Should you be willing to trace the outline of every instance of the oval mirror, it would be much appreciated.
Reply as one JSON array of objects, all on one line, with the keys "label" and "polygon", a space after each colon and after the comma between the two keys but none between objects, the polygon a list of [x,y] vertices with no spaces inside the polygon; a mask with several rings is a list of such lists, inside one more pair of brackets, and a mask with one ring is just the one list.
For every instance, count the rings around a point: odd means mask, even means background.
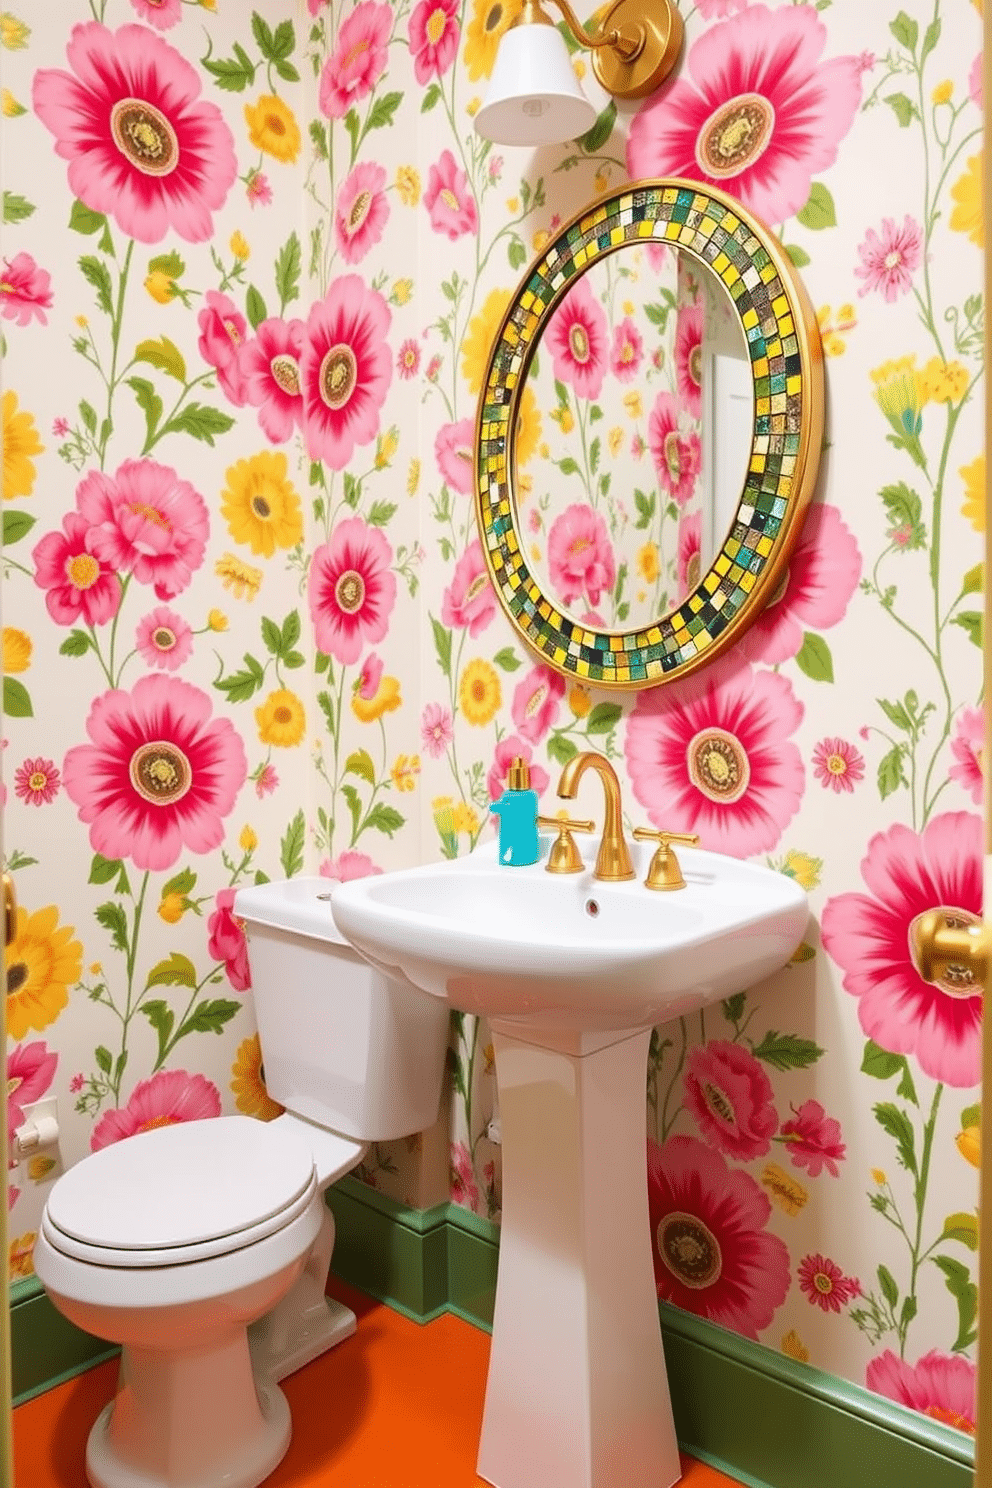
[{"label": "oval mirror", "polygon": [[[509,304],[487,366],[476,423],[476,509],[483,549],[498,598],[521,636],[544,661],[569,676],[607,687],[643,688],[686,674],[730,645],[776,593],[815,480],[823,426],[822,356],[816,322],[799,280],[779,244],[732,197],[686,180],[637,182],[600,200],[563,228],[534,263]],[[524,478],[518,471],[516,430],[525,385],[542,415],[543,441]]]}]

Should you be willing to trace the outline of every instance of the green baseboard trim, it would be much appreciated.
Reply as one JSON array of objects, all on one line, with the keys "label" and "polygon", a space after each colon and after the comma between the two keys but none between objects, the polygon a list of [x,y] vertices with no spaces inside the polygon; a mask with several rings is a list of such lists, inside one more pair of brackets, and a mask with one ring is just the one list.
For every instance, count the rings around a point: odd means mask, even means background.
[{"label": "green baseboard trim", "polygon": [[58,1312],[35,1277],[14,1284],[10,1297],[12,1378],[13,1405],[18,1405],[118,1354],[118,1349],[76,1327]]},{"label": "green baseboard trim", "polygon": [[[741,1480],[749,1488],[877,1488],[884,1483],[902,1488],[972,1488],[974,1453],[970,1438],[868,1391],[663,1303],[659,1308],[677,1435],[684,1451]],[[353,1178],[344,1178],[328,1195],[339,1226],[333,1266],[337,1275],[401,1311],[422,1321],[447,1309],[477,1326],[491,1329],[500,1228],[452,1203],[425,1212],[409,1211]],[[420,1313],[418,1298],[430,1296],[431,1311]]]}]

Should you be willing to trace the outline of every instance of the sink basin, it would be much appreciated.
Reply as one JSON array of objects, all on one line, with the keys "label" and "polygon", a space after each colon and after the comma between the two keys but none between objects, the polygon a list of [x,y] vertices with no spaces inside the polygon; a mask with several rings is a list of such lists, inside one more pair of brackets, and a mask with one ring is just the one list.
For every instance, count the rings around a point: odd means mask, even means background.
[{"label": "sink basin", "polygon": [[693,848],[678,848],[686,888],[671,892],[649,891],[643,883],[655,845],[631,843],[637,879],[615,884],[593,878],[596,844],[584,841],[584,872],[553,876],[543,868],[552,837],[542,834],[542,861],[529,867],[506,868],[499,865],[495,841],[484,844],[467,857],[348,882],[333,890],[333,913],[340,929],[369,959],[460,1009],[512,1024],[592,1033],[652,1026],[751,986],[784,965],[802,939],[808,916],[807,895],[795,881],[764,867]]},{"label": "sink basin", "polygon": [[493,841],[464,858],[344,883],[331,892],[337,926],[373,964],[466,1012],[487,1016],[493,1036],[502,1133],[503,1204],[493,1334],[478,1460],[478,1474],[498,1488],[669,1488],[681,1474],[661,1338],[648,1207],[645,1147],[645,1076],[652,1026],[744,990],[785,964],[801,939],[809,916],[806,894],[795,882],[767,868],[680,845],[677,853],[687,887],[666,893],[643,886],[655,844],[630,843],[637,879],[612,883],[594,877],[595,844],[583,842],[583,870],[554,876],[544,868],[552,838],[542,837],[542,861],[530,867],[501,867]]}]

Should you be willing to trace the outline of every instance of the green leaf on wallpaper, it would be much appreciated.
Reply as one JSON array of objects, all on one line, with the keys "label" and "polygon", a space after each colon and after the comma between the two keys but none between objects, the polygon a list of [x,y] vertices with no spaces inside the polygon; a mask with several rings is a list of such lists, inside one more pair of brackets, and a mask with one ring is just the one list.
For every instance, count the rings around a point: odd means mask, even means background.
[{"label": "green leaf on wallpaper", "polygon": [[802,672],[812,680],[819,681],[834,682],[834,676],[831,651],[823,637],[812,632],[805,632],[802,646],[796,657],[797,664]]},{"label": "green leaf on wallpaper", "polygon": [[954,1240],[964,1245],[973,1252],[978,1250],[978,1226],[976,1214],[964,1212],[950,1214],[945,1218],[940,1240]]},{"label": "green leaf on wallpaper", "polygon": [[883,1049],[869,1038],[866,1042],[860,1071],[876,1079],[885,1080],[900,1075],[897,1093],[904,1098],[918,1104],[915,1088],[905,1056],[895,1054]]},{"label": "green leaf on wallpaper", "polygon": [[170,894],[189,895],[197,883],[197,874],[189,867],[183,869],[163,884],[159,895],[163,899]]},{"label": "green leaf on wallpaper", "polygon": [[258,289],[253,284],[248,286],[246,297],[246,317],[255,331],[261,323],[268,318],[267,308],[263,297]]},{"label": "green leaf on wallpaper", "polygon": [[282,308],[299,297],[299,288],[302,266],[302,252],[299,238],[294,230],[280,250],[275,263],[275,280]]},{"label": "green leaf on wallpaper", "polygon": [[907,95],[902,93],[895,93],[883,97],[883,101],[893,110],[900,127],[905,128],[909,126],[915,118],[919,117],[917,107]]},{"label": "green leaf on wallpaper", "polygon": [[810,230],[820,230],[836,226],[836,211],[832,195],[826,186],[819,182],[814,182],[807,202],[797,214],[797,220]]},{"label": "green leaf on wallpaper", "polygon": [[889,26],[890,32],[899,43],[911,51],[915,51],[918,38],[918,23],[901,10]]},{"label": "green leaf on wallpaper", "polygon": [[107,220],[104,214],[93,211],[78,200],[74,200],[70,213],[69,224],[70,229],[84,235],[91,236],[105,228],[107,224]]},{"label": "green leaf on wallpaper", "polygon": [[512,234],[509,239],[507,249],[508,263],[513,270],[519,270],[527,261],[528,253],[525,245],[518,234]]},{"label": "green leaf on wallpaper", "polygon": [[205,57],[201,58],[201,65],[214,79],[218,87],[225,91],[242,92],[254,81],[256,68],[242,46],[236,42],[233,47],[234,57],[225,59],[212,60],[209,50]]},{"label": "green leaf on wallpaper", "polygon": [[305,819],[302,807],[289,823],[280,844],[280,863],[287,878],[291,878],[302,869],[304,860],[305,832]]},{"label": "green leaf on wallpaper", "polygon": [[571,457],[567,457],[556,463],[562,474],[569,475],[579,473],[579,467],[575,460]]},{"label": "green leaf on wallpaper", "polygon": [[191,989],[196,986],[198,980],[195,967],[191,960],[181,953],[174,951],[165,959],[156,964],[149,973],[145,987],[162,986],[181,986]]},{"label": "green leaf on wallpaper", "polygon": [[780,1034],[774,1030],[768,1030],[759,1044],[752,1045],[751,1052],[755,1057],[764,1061],[780,1072],[809,1068],[822,1057],[825,1051],[814,1042],[794,1034]]},{"label": "green leaf on wallpaper", "polygon": [[85,279],[89,282],[96,292],[98,307],[109,316],[113,314],[113,296],[112,283],[109,272],[101,260],[89,255],[85,255],[78,260],[79,267]]},{"label": "green leaf on wallpaper", "polygon": [[897,1285],[889,1270],[881,1263],[877,1269],[877,1276],[881,1291],[890,1308],[894,1308],[898,1302],[899,1292]]},{"label": "green leaf on wallpaper", "polygon": [[91,436],[95,436],[98,421],[96,412],[88,401],[81,398],[78,404],[81,422],[87,431]]},{"label": "green leaf on wallpaper", "polygon": [[265,673],[260,663],[248,653],[244,653],[245,670],[221,677],[214,681],[213,686],[225,694],[230,703],[248,701],[263,684]]},{"label": "green leaf on wallpaper", "polygon": [[347,469],[344,473],[343,486],[343,499],[348,506],[354,509],[358,506],[361,495],[361,482],[356,480]]},{"label": "green leaf on wallpaper", "polygon": [[193,402],[181,409],[163,428],[162,433],[183,432],[213,447],[214,443],[214,436],[227,432],[234,424],[234,418],[212,407]]},{"label": "green leaf on wallpaper", "polygon": [[915,1134],[911,1123],[906,1113],[890,1102],[874,1105],[873,1110],[876,1119],[885,1132],[897,1143],[897,1161],[910,1173],[917,1175],[917,1163],[915,1149]]},{"label": "green leaf on wallpaper", "polygon": [[397,504],[381,500],[373,504],[367,516],[368,525],[382,527],[387,526],[394,516],[397,509]]},{"label": "green leaf on wallpaper", "polygon": [[174,1015],[166,1002],[160,999],[153,999],[140,1004],[140,1011],[146,1017],[158,1036],[158,1065],[163,1061],[167,1053],[169,1040],[175,1022]]},{"label": "green leaf on wallpaper", "polygon": [[390,837],[404,825],[406,818],[395,809],[382,803],[377,803],[367,816],[365,825],[382,832]]},{"label": "green leaf on wallpaper", "polygon": [[97,906],[93,913],[98,923],[110,932],[113,946],[124,953],[128,950],[128,923],[125,911],[116,901],[109,901]]},{"label": "green leaf on wallpaper", "polygon": [[981,1120],[981,1104],[977,1103],[963,1109],[961,1113],[960,1124],[962,1129],[980,1126]]},{"label": "green leaf on wallpaper", "polygon": [[982,612],[962,612],[953,617],[951,623],[960,627],[965,630],[973,644],[981,649],[983,642],[982,638],[983,632],[983,619]]},{"label": "green leaf on wallpaper", "polygon": [[734,1025],[738,1024],[745,1008],[747,993],[741,992],[723,1000],[721,1005],[725,1018]]},{"label": "green leaf on wallpaper", "polygon": [[321,160],[327,160],[329,156],[327,132],[324,126],[320,120],[312,120],[309,126],[309,135],[316,157]]},{"label": "green leaf on wallpaper", "polygon": [[984,563],[979,563],[965,573],[962,582],[962,594],[982,592],[984,587]]},{"label": "green leaf on wallpaper", "polygon": [[643,530],[648,528],[654,518],[656,506],[656,498],[654,493],[647,494],[636,488],[633,493],[635,506],[638,514],[634,529]]},{"label": "green leaf on wallpaper", "polygon": [[441,99],[443,95],[440,86],[435,82],[428,88],[421,105],[421,113],[426,113],[432,110]]},{"label": "green leaf on wallpaper", "polygon": [[261,623],[261,634],[263,642],[269,652],[277,657],[281,655],[284,648],[283,643],[282,629],[277,623],[267,617],[263,617]]},{"label": "green leaf on wallpaper", "polygon": [[598,436],[592,440],[589,450],[589,465],[591,473],[595,475],[598,471],[601,454],[601,441]]},{"label": "green leaf on wallpaper", "polygon": [[23,539],[33,528],[37,519],[33,516],[26,512],[17,510],[5,510],[3,514],[2,543],[4,547],[12,546]]},{"label": "green leaf on wallpaper", "polygon": [[601,420],[604,416],[601,405],[594,403],[589,406],[589,423],[593,424]]},{"label": "green leaf on wallpaper", "polygon": [[3,677],[3,713],[9,717],[16,718],[28,718],[33,717],[33,710],[30,696],[24,685],[12,677],[7,676]]},{"label": "green leaf on wallpaper", "polygon": [[333,699],[328,691],[322,690],[317,696],[317,701],[323,714],[328,731],[333,738],[336,733],[335,710]]},{"label": "green leaf on wallpaper", "polygon": [[786,254],[795,267],[800,268],[808,266],[811,262],[810,255],[801,248],[796,245],[783,245]]},{"label": "green leaf on wallpaper", "polygon": [[178,347],[167,337],[163,335],[157,340],[146,340],[139,343],[134,352],[134,360],[148,363],[169,375],[182,384],[186,382],[187,370],[185,361]]},{"label": "green leaf on wallpaper", "polygon": [[919,494],[903,482],[880,488],[879,495],[886,509],[887,525],[887,536],[901,552],[918,550],[926,546],[927,530],[922,520],[922,503]]},{"label": "green leaf on wallpaper", "polygon": [[176,1033],[175,1042],[191,1033],[220,1033],[224,1027],[240,1010],[242,1003],[229,999],[214,999],[200,1002],[183,1021]]},{"label": "green leaf on wallpaper", "polygon": [[164,406],[152,383],[143,378],[133,377],[125,380],[134,393],[139,406],[145,414],[148,440],[152,440],[155,434],[162,415]]},{"label": "green leaf on wallpaper", "polygon": [[451,661],[452,639],[451,632],[432,616],[430,616],[436,652],[442,672],[445,677],[451,677]]},{"label": "green leaf on wallpaper", "polygon": [[465,1086],[461,1060],[456,1050],[449,1046],[446,1052],[446,1070],[455,1092],[464,1097],[465,1093]]},{"label": "green leaf on wallpaper", "polygon": [[383,128],[391,125],[395,114],[403,99],[403,92],[397,91],[383,95],[377,99],[370,112],[366,126],[367,130]]},{"label": "green leaf on wallpaper", "polygon": [[520,668],[521,663],[512,647],[504,647],[493,658],[494,664],[510,674]]},{"label": "green leaf on wallpaper", "polygon": [[295,46],[295,35],[291,21],[284,21],[279,25],[274,33],[259,12],[253,12],[251,22],[252,33],[259,48],[267,60],[272,61],[290,56]]},{"label": "green leaf on wallpaper", "polygon": [[563,766],[578,753],[578,747],[574,741],[562,734],[552,734],[546,742],[546,750],[550,759]]},{"label": "green leaf on wallpaper", "polygon": [[3,222],[13,224],[24,220],[32,215],[36,209],[35,205],[22,196],[8,191],[3,191]]},{"label": "green leaf on wallpaper", "polygon": [[371,757],[367,751],[363,749],[354,752],[348,756],[345,765],[345,773],[353,773],[364,779],[371,785],[375,785],[375,767]]},{"label": "green leaf on wallpaper", "polygon": [[181,256],[174,250],[164,254],[158,255],[149,260],[148,268],[150,273],[160,272],[172,279],[180,279],[185,272],[186,266]]},{"label": "green leaf on wallpaper", "polygon": [[88,881],[89,884],[100,885],[110,882],[121,870],[123,866],[121,859],[110,860],[99,853],[95,853],[92,860]]},{"label": "green leaf on wallpaper", "polygon": [[590,154],[597,152],[606,143],[613,131],[617,117],[617,108],[615,100],[611,98],[606,107],[602,110],[589,130],[583,135],[577,138],[576,142],[585,153]]},{"label": "green leaf on wallpaper", "polygon": [[943,1274],[947,1288],[958,1304],[958,1336],[952,1346],[953,1353],[963,1351],[976,1341],[977,1334],[974,1325],[977,1314],[977,1288],[966,1266],[952,1257],[941,1255],[929,1257]]},{"label": "green leaf on wallpaper", "polygon": [[880,799],[884,800],[902,786],[908,786],[903,767],[903,751],[897,744],[885,754],[879,763],[877,771],[877,781]]},{"label": "green leaf on wallpaper", "polygon": [[94,1060],[98,1068],[103,1074],[108,1075],[112,1072],[113,1058],[111,1053],[105,1046],[99,1045],[94,1050]]},{"label": "green leaf on wallpaper", "polygon": [[600,703],[595,706],[589,714],[586,721],[586,735],[606,734],[615,727],[622,716],[622,710],[621,705],[609,703]]}]

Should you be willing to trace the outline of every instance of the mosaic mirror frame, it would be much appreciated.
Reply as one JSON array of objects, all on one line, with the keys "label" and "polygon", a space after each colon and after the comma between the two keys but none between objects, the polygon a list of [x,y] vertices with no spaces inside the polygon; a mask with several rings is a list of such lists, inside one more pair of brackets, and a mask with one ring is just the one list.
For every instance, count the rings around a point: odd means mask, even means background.
[{"label": "mosaic mirror frame", "polygon": [[[790,260],[773,236],[733,198],[714,188],[675,178],[634,182],[597,200],[558,232],[532,264],[510,302],[490,354],[477,410],[475,438],[475,497],[477,522],[489,574],[501,605],[523,641],[549,666],[575,680],[609,688],[640,689],[672,681],[713,659],[735,641],[776,593],[815,483],[823,434],[824,407],[822,351],[815,315]],[[685,599],[653,624],[628,630],[590,630],[545,594],[527,561],[524,535],[518,522],[515,434],[520,400],[542,330],[570,286],[597,261],[625,247],[652,242],[676,248],[720,278],[739,316],[750,359],[753,388],[753,431],[745,480],[731,528],[708,570]]]}]

